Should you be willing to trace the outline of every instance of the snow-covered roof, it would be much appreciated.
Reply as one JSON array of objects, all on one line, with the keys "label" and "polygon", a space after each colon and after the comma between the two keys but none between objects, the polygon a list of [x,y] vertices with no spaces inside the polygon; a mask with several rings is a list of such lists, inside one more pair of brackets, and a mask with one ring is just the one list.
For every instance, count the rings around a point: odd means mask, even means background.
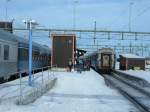
[{"label": "snow-covered roof", "polygon": [[123,57],[128,58],[134,58],[141,59],[145,59],[145,57],[134,55],[136,54],[119,54]]}]

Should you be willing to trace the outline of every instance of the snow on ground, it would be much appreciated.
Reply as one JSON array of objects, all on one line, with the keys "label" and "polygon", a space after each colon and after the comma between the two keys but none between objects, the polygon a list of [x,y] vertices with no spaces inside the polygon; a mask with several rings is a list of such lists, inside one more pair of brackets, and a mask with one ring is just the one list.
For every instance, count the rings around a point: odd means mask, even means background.
[{"label": "snow on ground", "polygon": [[126,73],[132,76],[140,78],[145,80],[150,83],[150,71],[137,70],[133,70],[121,71],[120,69],[121,72]]},{"label": "snow on ground", "polygon": [[103,78],[98,74],[92,70],[89,72],[82,72],[81,74],[74,72],[57,72],[57,79],[58,77],[57,83],[55,87],[33,103],[28,105],[20,106],[13,104],[5,103],[7,104],[1,103],[0,106],[0,112],[132,112],[138,112],[133,105],[129,102],[115,90],[110,88],[106,86]]},{"label": "snow on ground", "polygon": [[120,62],[116,62],[115,66],[116,67],[114,68],[118,70],[120,65]]},{"label": "snow on ground", "polygon": [[149,71],[150,71],[150,65],[146,65],[146,70]]}]

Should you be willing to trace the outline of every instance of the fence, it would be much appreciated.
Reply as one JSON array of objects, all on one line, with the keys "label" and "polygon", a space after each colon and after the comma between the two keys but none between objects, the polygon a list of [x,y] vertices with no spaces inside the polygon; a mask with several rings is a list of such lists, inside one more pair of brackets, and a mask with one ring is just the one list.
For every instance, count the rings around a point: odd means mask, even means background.
[{"label": "fence", "polygon": [[[48,66],[46,67],[38,68],[33,70],[32,73],[33,73],[32,78],[32,86],[28,86],[28,77],[22,77],[24,73],[28,73],[28,71],[23,71],[16,73],[19,77],[19,79],[0,85],[1,92],[0,93],[0,100],[1,102],[8,101],[14,101],[18,104],[26,104],[30,103],[34,101],[43,94],[54,86],[57,79],[56,76],[56,72],[52,71],[52,67]],[[39,71],[41,72],[36,72]]]}]

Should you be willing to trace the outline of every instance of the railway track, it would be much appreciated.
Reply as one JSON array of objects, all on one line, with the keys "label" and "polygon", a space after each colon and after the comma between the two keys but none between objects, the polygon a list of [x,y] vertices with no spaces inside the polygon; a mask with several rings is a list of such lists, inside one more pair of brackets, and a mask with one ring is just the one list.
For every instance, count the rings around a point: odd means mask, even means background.
[{"label": "railway track", "polygon": [[114,87],[124,96],[129,100],[142,112],[150,112],[150,92],[149,92],[145,90],[139,86],[134,84],[135,83],[131,83],[131,81],[125,80],[125,79],[121,77],[120,78],[118,74],[112,73],[112,75],[103,75],[103,76],[105,79],[106,83]]}]

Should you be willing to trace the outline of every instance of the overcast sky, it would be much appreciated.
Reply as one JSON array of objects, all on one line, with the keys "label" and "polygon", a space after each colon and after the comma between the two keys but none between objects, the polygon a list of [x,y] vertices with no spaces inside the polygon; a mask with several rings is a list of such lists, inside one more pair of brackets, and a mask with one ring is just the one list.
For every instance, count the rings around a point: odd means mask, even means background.
[{"label": "overcast sky", "polygon": [[[131,11],[131,30],[134,31],[143,31],[150,32],[150,0],[78,0],[78,3],[76,3],[76,17],[75,15],[76,19],[75,18],[76,24],[76,29],[94,29],[94,21],[98,22],[97,23],[97,29],[108,30],[121,30],[128,31],[129,29],[129,11]],[[73,11],[75,4],[74,0],[7,0],[8,2],[9,1],[7,5],[8,7],[8,20],[16,19],[15,20],[15,27],[25,27],[25,26],[22,21],[23,20],[29,18],[36,20],[40,25],[43,28],[69,28],[67,29],[73,28]],[[97,40],[97,44],[103,44],[108,45],[112,44],[121,45],[126,45],[131,43],[131,40],[119,41],[115,42],[112,38],[109,43],[106,39],[103,43],[102,40],[98,41]],[[38,36],[35,38],[33,38],[33,40],[41,44],[45,44],[51,47],[50,40],[47,33],[46,35],[41,34],[43,38],[42,38]],[[0,0],[0,20],[5,20],[6,8],[6,0],[4,0]],[[140,40],[136,42],[133,38],[132,44],[139,45],[145,45],[149,46],[149,41],[144,41],[144,42]],[[78,38],[78,44],[88,44],[93,41],[88,42],[88,40],[79,40]],[[88,35],[84,36],[87,38],[89,36],[91,37],[89,38],[93,38],[93,33],[92,35]],[[133,9],[129,10],[131,6],[131,1],[133,4],[132,3],[132,8]],[[97,35],[97,37],[102,37],[102,35]],[[26,32],[26,37],[28,37]]]},{"label": "overcast sky", "polygon": [[[22,21],[23,19],[30,18],[35,19],[42,26],[53,28],[72,28],[73,26],[73,14],[74,0],[9,0],[8,5],[8,19],[10,20],[14,18],[15,20],[15,25],[19,27],[23,27]],[[97,28],[99,29],[124,30],[128,30],[129,16],[129,5],[131,1],[131,0],[78,0],[78,2],[76,5],[76,28],[79,29],[93,29],[94,25],[94,21],[97,21]],[[135,31],[150,31],[150,0],[132,0],[134,3],[132,6],[132,30]],[[0,0],[0,19],[3,20],[5,19],[5,14],[6,0]]]}]

